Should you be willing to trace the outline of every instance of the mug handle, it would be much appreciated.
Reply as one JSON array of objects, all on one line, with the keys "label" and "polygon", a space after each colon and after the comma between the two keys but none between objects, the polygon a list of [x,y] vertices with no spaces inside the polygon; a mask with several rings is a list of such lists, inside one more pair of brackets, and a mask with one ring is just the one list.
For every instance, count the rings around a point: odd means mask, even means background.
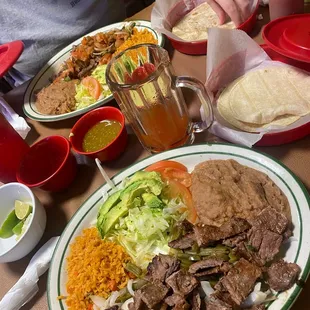
[{"label": "mug handle", "polygon": [[192,90],[197,94],[202,106],[204,113],[204,115],[201,122],[196,122],[193,124],[194,132],[198,133],[201,132],[205,131],[207,129],[212,125],[214,117],[213,112],[212,106],[211,99],[206,90],[202,82],[192,77],[184,76],[177,76],[175,82],[176,87],[181,88],[188,88]]}]

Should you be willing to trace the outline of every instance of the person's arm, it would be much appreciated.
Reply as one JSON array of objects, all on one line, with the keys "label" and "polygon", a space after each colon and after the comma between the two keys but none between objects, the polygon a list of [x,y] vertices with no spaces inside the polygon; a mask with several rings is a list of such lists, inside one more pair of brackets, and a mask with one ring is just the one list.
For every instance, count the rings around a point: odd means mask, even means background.
[{"label": "person's arm", "polygon": [[228,15],[235,24],[237,26],[238,26],[248,18],[250,14],[251,6],[251,1],[249,0],[207,0],[208,3],[216,13],[218,16],[220,21],[220,25],[224,23],[226,19],[226,14]]}]

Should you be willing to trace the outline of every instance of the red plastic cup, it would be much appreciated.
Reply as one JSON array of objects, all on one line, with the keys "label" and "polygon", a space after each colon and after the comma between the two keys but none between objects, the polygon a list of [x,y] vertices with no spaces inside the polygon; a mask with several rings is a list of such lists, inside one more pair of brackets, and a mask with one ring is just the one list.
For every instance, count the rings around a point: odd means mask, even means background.
[{"label": "red plastic cup", "polygon": [[16,182],[16,172],[24,155],[26,154],[30,147],[14,129],[4,117],[0,112],[0,182],[5,183]]},{"label": "red plastic cup", "polygon": [[30,147],[29,151],[25,155],[21,161],[19,169],[17,171],[16,175],[18,182],[22,183],[31,188],[38,187],[46,191],[57,192],[63,190],[68,187],[73,180],[76,174],[76,160],[71,152],[70,143],[64,136],[50,136],[39,141]]}]

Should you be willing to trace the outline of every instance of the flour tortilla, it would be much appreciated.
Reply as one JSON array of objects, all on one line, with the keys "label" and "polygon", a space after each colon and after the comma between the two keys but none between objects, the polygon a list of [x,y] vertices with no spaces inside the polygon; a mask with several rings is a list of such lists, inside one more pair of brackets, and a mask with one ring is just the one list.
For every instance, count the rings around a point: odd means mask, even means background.
[{"label": "flour tortilla", "polygon": [[231,20],[222,25],[219,24],[219,20],[216,14],[213,10],[207,3],[203,3],[195,8],[181,19],[172,29],[172,33],[186,41],[193,41],[206,40],[208,37],[208,28],[213,28],[213,27],[233,29],[236,28],[234,24]]},{"label": "flour tortilla", "polygon": [[[270,67],[250,72],[230,84],[221,94],[217,103],[217,108],[221,116],[229,123],[235,127],[248,132],[260,132],[264,130],[272,128],[273,126],[282,127],[288,126],[296,121],[302,116],[310,113],[310,95],[306,88],[306,83],[310,84],[309,76],[301,71],[286,67]],[[261,74],[266,74],[262,79]]]},{"label": "flour tortilla", "polygon": [[218,110],[221,116],[229,123],[235,127],[243,131],[255,133],[261,132],[265,130],[267,130],[273,127],[284,127],[289,125],[297,121],[297,120],[301,118],[297,116],[286,115],[276,118],[272,123],[262,125],[258,124],[254,124],[243,122],[240,121],[234,118],[231,111],[228,106],[222,105],[218,105]]},{"label": "flour tortilla", "polygon": [[250,72],[243,76],[234,86],[231,90],[229,96],[229,104],[234,118],[240,121],[255,124],[267,124],[284,115],[303,116],[310,112],[310,98],[309,94],[310,76],[298,70],[288,67],[270,67],[263,69]]}]

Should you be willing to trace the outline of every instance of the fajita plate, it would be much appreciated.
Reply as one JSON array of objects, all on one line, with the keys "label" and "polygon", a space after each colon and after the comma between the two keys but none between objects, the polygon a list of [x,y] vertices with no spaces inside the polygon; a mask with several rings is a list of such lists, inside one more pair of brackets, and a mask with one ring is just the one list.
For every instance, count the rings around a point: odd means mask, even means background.
[{"label": "fajita plate", "polygon": [[[310,233],[310,227],[308,224],[310,220],[310,198],[308,192],[298,178],[282,164],[269,156],[252,150],[247,148],[225,144],[202,144],[200,145],[190,146],[172,150],[166,152],[151,156],[136,163],[116,175],[113,180],[117,187],[121,186],[123,179],[132,175],[137,171],[142,170],[151,164],[161,160],[166,160],[170,159],[181,163],[187,166],[188,170],[192,171],[197,164],[204,161],[218,159],[222,160],[233,159],[241,164],[255,169],[267,174],[270,179],[280,188],[287,197],[291,208],[292,220],[294,227],[293,234],[284,258],[287,262],[294,262],[301,267],[300,281],[287,291],[277,295],[277,299],[270,304],[268,309],[277,310],[285,310],[290,309],[302,289],[302,283],[307,279],[310,269],[310,240],[307,239]],[[66,296],[66,284],[67,280],[66,269],[66,258],[69,252],[69,246],[77,236],[81,234],[82,230],[89,227],[95,223],[96,218],[99,207],[103,201],[102,194],[111,190],[107,184],[101,187],[85,201],[72,218],[65,229],[57,245],[52,260],[48,280],[48,302],[50,310],[63,310],[68,309],[64,301],[56,299],[59,296]]]},{"label": "fajita plate", "polygon": [[[61,66],[69,57],[73,46],[80,44],[84,36],[92,36],[100,32],[106,32],[113,29],[120,29],[125,25],[129,24],[131,22],[120,22],[103,27],[83,36],[77,40],[73,42],[63,49],[47,62],[47,63],[36,75],[28,86],[25,93],[23,109],[25,114],[30,118],[42,122],[51,122],[58,121],[74,117],[85,113],[93,109],[106,104],[113,99],[113,95],[109,95],[108,97],[102,99],[87,107],[67,113],[59,115],[45,115],[38,112],[35,104],[36,98],[36,94],[44,87],[49,85],[54,75],[60,70]],[[137,30],[145,29],[151,32],[158,42],[158,45],[163,46],[164,42],[164,37],[153,29],[151,27],[151,22],[140,20],[135,20]]]}]

